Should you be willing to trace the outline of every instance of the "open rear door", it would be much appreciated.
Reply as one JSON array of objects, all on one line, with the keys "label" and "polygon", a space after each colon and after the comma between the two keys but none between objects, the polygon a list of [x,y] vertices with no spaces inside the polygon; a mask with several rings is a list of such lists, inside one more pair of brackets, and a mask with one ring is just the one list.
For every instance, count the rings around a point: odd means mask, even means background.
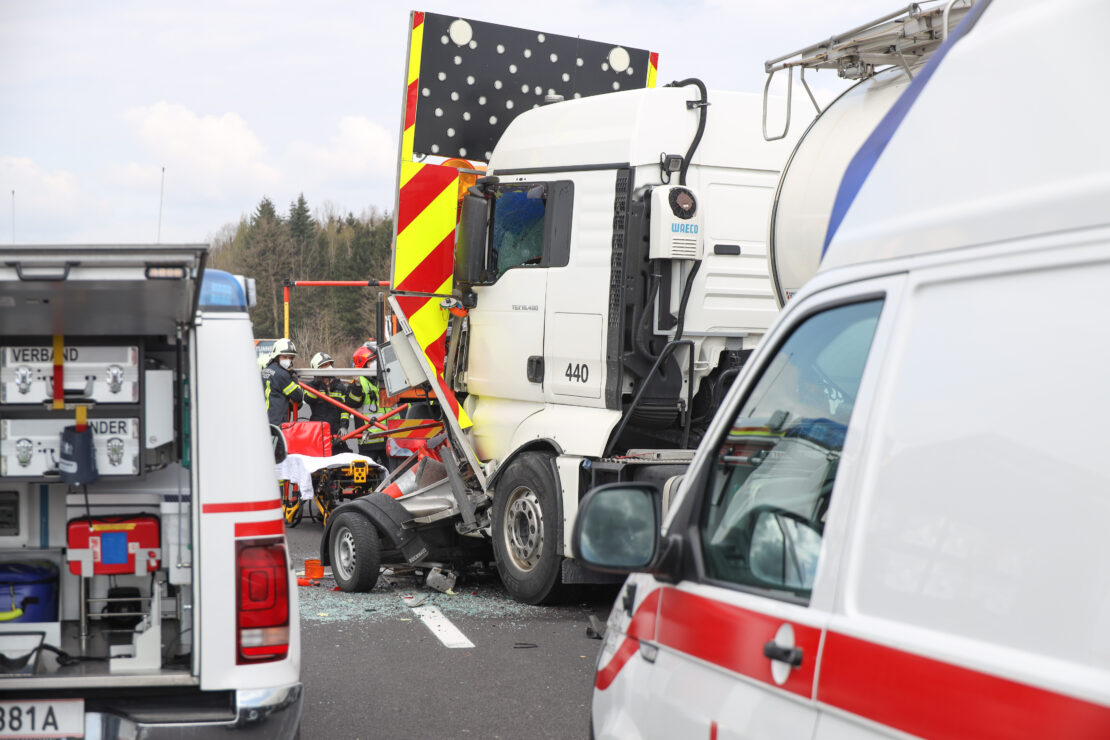
[{"label": "open rear door", "polygon": [[172,335],[178,325],[191,323],[195,314],[199,285],[207,249],[205,245],[52,246],[48,245],[0,246],[0,335]]}]

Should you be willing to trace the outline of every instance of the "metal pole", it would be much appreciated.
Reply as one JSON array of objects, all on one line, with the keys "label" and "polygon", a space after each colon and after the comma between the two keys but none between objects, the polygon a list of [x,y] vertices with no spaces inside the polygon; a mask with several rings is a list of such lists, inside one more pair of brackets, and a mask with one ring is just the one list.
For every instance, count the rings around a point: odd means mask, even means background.
[{"label": "metal pole", "polygon": [[291,285],[298,287],[388,287],[391,282],[382,280],[356,281],[339,281],[317,280],[298,280],[291,281]]},{"label": "metal pole", "polygon": [[287,283],[284,287],[284,338],[289,338],[289,311],[290,291],[290,287]]},{"label": "metal pole", "polygon": [[162,215],[164,196],[165,167],[163,166],[161,170],[161,176],[160,197],[158,221],[158,230],[156,243],[160,243],[160,237],[162,221]]},{"label": "metal pole", "polygon": [[382,343],[386,342],[385,333],[385,293],[380,291],[377,295],[375,338],[377,342]]},{"label": "metal pole", "polygon": [[12,189],[11,194],[11,222],[12,240],[12,244],[15,244],[15,191],[16,190]]}]

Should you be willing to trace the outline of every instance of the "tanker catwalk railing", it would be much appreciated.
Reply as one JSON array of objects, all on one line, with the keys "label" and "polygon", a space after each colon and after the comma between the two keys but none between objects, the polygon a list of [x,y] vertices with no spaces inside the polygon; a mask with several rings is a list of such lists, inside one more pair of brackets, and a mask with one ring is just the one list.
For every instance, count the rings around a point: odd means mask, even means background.
[{"label": "tanker catwalk railing", "polygon": [[[922,7],[940,0],[928,0],[905,6],[874,20],[804,48],[766,61],[765,70],[768,76],[763,90],[763,133],[765,140],[772,141],[784,138],[788,132],[791,120],[792,80],[794,67],[800,68],[799,80],[819,115],[823,111],[804,76],[807,69],[835,69],[839,77],[852,80],[861,80],[871,77],[881,68],[900,66],[912,80],[913,70],[924,64],[946,38],[951,25],[958,24],[974,4],[975,0],[947,0],[944,6],[926,9]],[[766,128],[769,90],[774,74],[784,69],[788,72],[785,123],[781,134],[771,136]]]}]

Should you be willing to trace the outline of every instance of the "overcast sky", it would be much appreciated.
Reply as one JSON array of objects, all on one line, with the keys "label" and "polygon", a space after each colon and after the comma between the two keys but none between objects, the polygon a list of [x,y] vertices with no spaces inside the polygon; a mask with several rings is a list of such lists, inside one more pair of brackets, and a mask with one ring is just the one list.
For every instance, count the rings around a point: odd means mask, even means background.
[{"label": "overcast sky", "polygon": [[[26,243],[154,242],[160,234],[161,242],[205,242],[252,211],[265,194],[284,212],[302,191],[315,213],[327,207],[341,214],[392,210],[409,10],[423,10],[656,51],[660,54],[658,83],[699,76],[710,88],[759,92],[765,79],[762,63],[908,5],[894,0],[685,0],[681,2],[574,0],[554,2],[428,2],[416,5],[375,0],[131,2],[0,1],[0,241]],[[810,78],[829,95],[842,84],[827,71]],[[160,185],[165,167],[164,203],[159,220]]]}]

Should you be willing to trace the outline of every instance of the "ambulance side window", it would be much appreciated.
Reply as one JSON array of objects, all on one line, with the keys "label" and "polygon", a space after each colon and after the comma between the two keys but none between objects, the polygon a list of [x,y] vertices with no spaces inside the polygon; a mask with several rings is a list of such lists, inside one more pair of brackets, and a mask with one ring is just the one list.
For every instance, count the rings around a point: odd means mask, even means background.
[{"label": "ambulance side window", "polygon": [[707,579],[807,601],[814,583],[826,517],[845,436],[883,301],[876,300],[832,308],[806,319],[781,346],[746,399],[720,445],[699,521],[701,547]]}]

